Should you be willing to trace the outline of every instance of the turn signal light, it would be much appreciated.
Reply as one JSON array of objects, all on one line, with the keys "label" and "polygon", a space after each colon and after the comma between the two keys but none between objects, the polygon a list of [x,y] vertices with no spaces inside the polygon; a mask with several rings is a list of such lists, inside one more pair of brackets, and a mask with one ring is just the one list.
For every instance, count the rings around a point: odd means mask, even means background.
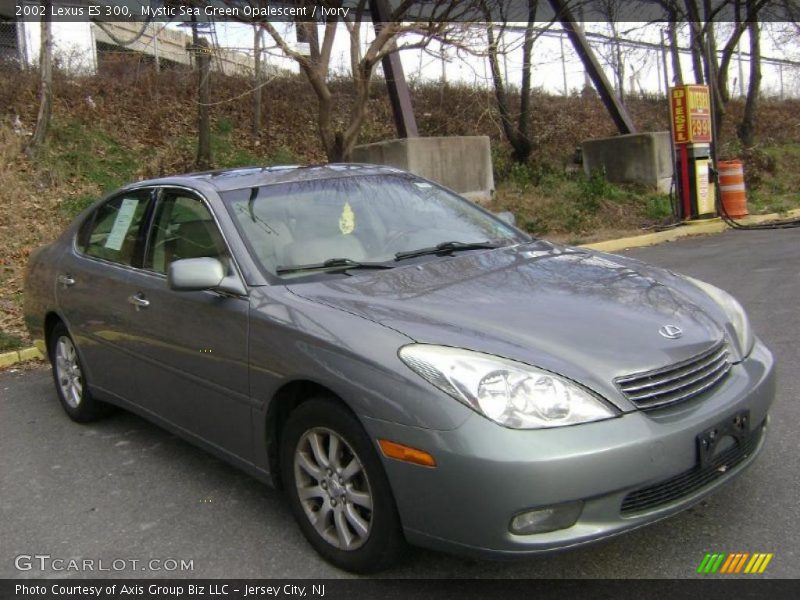
[{"label": "turn signal light", "polygon": [[436,467],[436,461],[432,455],[424,451],[387,440],[380,439],[379,442],[380,447],[385,456],[398,460],[429,467]]}]

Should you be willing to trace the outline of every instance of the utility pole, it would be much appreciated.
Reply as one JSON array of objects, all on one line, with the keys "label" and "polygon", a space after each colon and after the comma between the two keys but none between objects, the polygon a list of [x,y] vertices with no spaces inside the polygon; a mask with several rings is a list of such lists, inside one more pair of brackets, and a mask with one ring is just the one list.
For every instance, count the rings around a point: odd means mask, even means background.
[{"label": "utility pole", "polygon": [[567,75],[565,63],[565,55],[563,37],[562,35],[559,35],[559,39],[561,52],[562,74],[564,95],[566,98],[568,95],[568,88]]}]

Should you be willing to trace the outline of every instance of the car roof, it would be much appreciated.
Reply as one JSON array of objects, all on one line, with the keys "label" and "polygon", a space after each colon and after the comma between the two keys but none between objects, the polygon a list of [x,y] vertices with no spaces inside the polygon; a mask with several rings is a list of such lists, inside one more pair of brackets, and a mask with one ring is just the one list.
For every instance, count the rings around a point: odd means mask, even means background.
[{"label": "car roof", "polygon": [[359,176],[380,175],[408,175],[405,171],[393,167],[376,165],[353,163],[333,163],[333,164],[302,166],[298,165],[265,167],[245,167],[177,175],[142,181],[131,184],[122,189],[158,185],[180,185],[193,188],[203,184],[210,185],[219,192],[292,182]]}]

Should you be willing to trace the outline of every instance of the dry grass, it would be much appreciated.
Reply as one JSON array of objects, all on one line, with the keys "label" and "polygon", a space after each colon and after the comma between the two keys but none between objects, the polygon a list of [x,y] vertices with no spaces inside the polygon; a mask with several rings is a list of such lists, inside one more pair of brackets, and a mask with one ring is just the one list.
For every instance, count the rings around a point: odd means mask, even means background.
[{"label": "dry grass", "polygon": [[6,349],[12,347],[14,338],[28,339],[21,318],[23,277],[28,255],[32,249],[54,238],[68,220],[61,206],[68,194],[77,192],[75,185],[56,179],[47,178],[47,174],[36,170],[22,152],[27,137],[18,135],[4,123],[0,123],[0,163],[3,167],[0,171],[0,238],[2,245],[0,256],[0,330],[4,335]]}]

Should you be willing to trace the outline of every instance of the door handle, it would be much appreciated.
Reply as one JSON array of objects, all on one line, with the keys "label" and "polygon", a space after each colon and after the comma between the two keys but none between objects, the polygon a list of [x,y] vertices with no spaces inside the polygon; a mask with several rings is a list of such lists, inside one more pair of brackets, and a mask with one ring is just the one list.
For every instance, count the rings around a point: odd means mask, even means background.
[{"label": "door handle", "polygon": [[57,276],[57,282],[65,289],[72,286],[76,283],[75,279],[69,275],[62,274]]},{"label": "door handle", "polygon": [[137,311],[141,310],[140,309],[149,307],[150,303],[144,296],[142,293],[139,293],[128,297],[128,302],[134,306]]}]

